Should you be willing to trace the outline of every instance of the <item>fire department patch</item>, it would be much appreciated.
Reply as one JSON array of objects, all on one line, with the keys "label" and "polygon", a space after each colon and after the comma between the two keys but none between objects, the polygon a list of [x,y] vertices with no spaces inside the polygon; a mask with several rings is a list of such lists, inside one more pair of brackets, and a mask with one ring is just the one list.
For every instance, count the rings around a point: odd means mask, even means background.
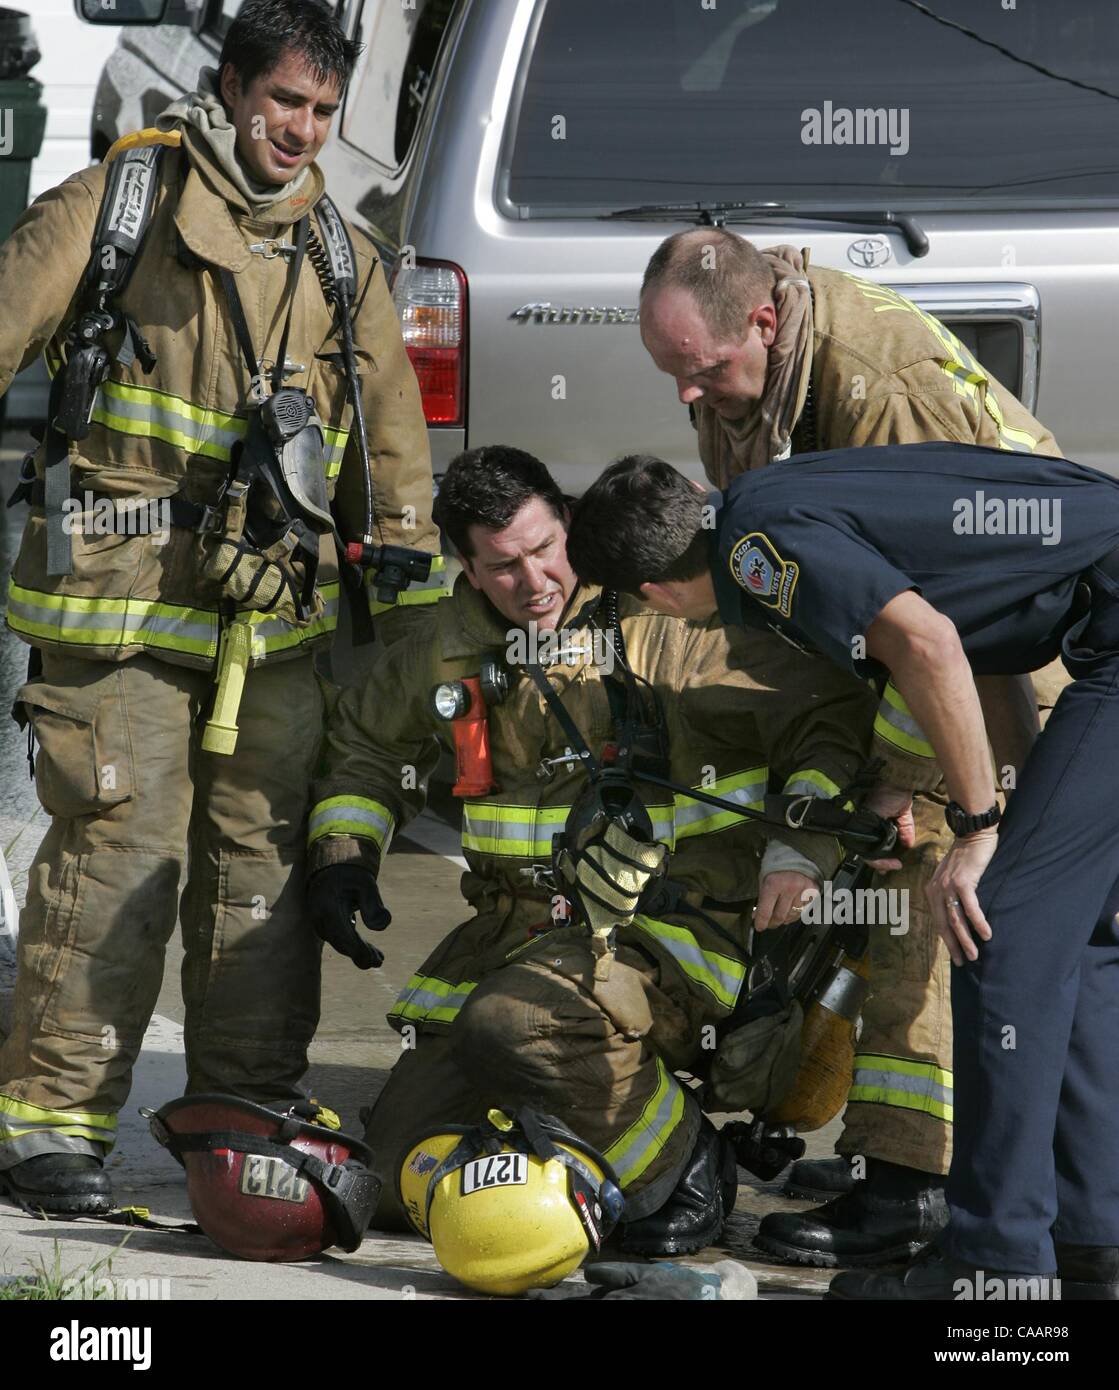
[{"label": "fire department patch", "polygon": [[800,568],[795,562],[784,561],[764,533],[754,532],[746,535],[737,542],[729,558],[730,571],[737,584],[764,605],[775,609],[784,617],[791,617],[792,599]]}]

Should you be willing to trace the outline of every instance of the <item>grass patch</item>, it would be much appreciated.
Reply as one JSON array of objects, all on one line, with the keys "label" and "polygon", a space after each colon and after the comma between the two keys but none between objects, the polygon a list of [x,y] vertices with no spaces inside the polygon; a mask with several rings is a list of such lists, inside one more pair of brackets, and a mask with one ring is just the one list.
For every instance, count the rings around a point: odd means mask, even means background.
[{"label": "grass patch", "polygon": [[61,1248],[57,1240],[53,1242],[53,1255],[49,1266],[42,1257],[30,1263],[29,1273],[0,1276],[0,1301],[112,1301],[118,1297],[111,1276],[113,1258],[124,1246],[128,1239],[126,1234],[121,1243],[112,1253],[85,1266],[80,1265],[63,1270]]}]

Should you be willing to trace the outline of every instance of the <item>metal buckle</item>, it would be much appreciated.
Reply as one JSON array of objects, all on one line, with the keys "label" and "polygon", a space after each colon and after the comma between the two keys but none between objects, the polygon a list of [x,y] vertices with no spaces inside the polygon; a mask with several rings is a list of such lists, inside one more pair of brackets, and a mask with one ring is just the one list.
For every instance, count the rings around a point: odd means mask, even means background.
[{"label": "metal buckle", "polygon": [[201,504],[202,515],[194,530],[196,534],[207,534],[218,526],[218,506],[209,504]]},{"label": "metal buckle", "polygon": [[258,254],[265,259],[274,259],[281,255],[295,254],[297,248],[292,244],[285,242],[282,238],[270,238],[250,245],[249,249],[251,253]]},{"label": "metal buckle", "polygon": [[556,893],[557,887],[552,866],[535,863],[521,868],[518,871],[521,876],[531,877],[533,888],[543,889],[550,893]]},{"label": "metal buckle", "polygon": [[566,766],[568,769],[581,761],[582,755],[569,747],[565,747],[564,754],[558,757],[541,759],[536,770],[536,779],[550,781],[555,777],[554,767],[559,766]]}]

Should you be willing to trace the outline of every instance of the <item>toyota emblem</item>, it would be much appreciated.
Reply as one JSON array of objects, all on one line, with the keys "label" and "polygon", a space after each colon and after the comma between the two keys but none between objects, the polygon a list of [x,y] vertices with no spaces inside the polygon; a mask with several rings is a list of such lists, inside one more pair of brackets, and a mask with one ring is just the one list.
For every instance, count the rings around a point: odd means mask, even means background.
[{"label": "toyota emblem", "polygon": [[880,266],[890,260],[891,254],[889,243],[880,237],[866,237],[853,242],[849,245],[847,253],[849,260],[858,267],[868,269]]}]

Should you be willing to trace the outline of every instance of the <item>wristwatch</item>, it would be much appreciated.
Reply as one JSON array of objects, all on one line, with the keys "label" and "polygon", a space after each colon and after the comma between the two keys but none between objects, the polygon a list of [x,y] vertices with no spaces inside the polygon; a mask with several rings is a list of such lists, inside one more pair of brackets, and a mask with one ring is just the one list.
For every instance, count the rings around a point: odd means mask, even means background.
[{"label": "wristwatch", "polygon": [[997,803],[984,813],[978,814],[968,814],[956,801],[950,801],[945,812],[945,820],[955,836],[964,836],[995,825],[1001,820],[1001,810]]}]

